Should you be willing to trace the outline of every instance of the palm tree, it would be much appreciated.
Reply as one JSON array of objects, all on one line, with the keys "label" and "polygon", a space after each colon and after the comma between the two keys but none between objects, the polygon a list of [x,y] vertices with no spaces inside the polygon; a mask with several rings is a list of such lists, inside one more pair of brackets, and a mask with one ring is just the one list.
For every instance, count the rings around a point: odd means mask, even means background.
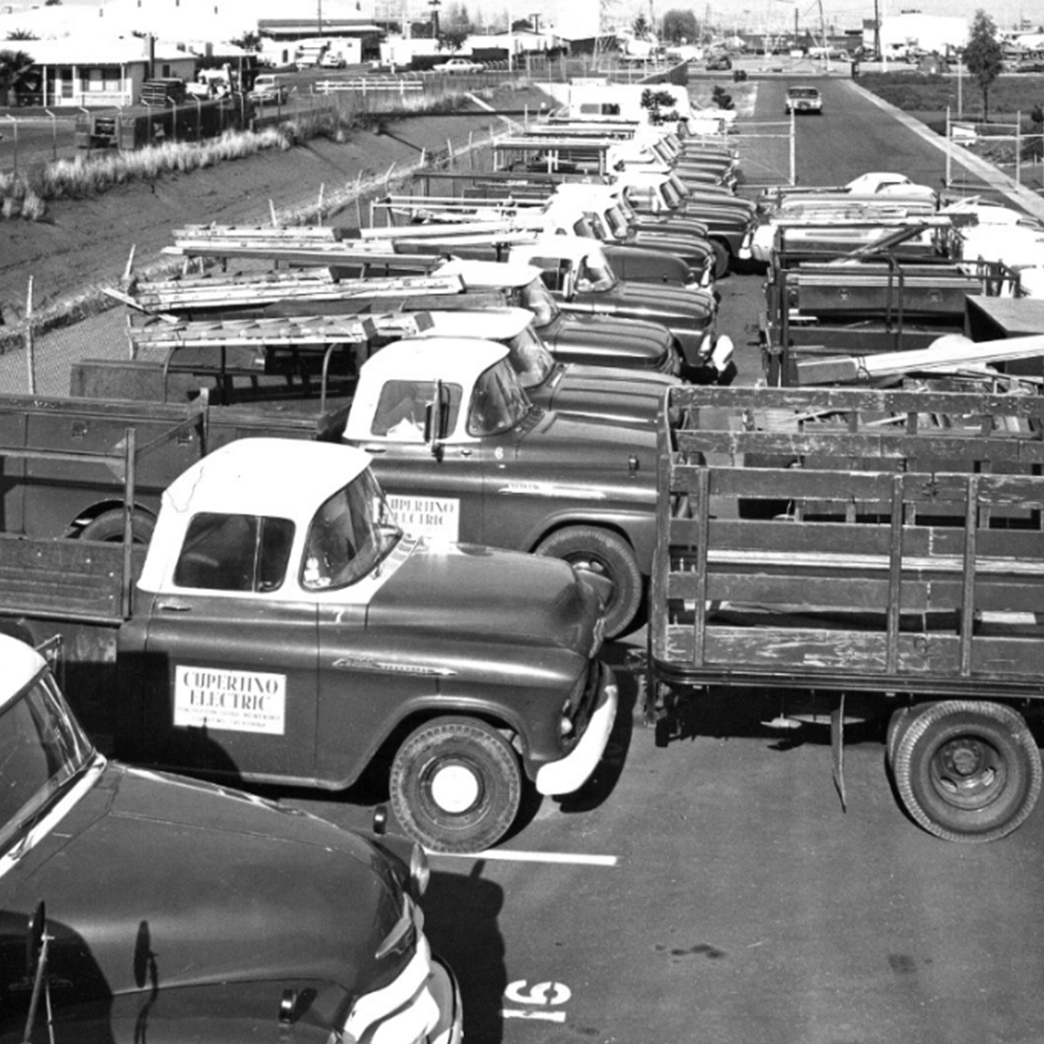
[{"label": "palm tree", "polygon": [[32,57],[26,52],[18,50],[0,50],[0,103],[7,105],[9,92],[18,88],[34,64]]}]

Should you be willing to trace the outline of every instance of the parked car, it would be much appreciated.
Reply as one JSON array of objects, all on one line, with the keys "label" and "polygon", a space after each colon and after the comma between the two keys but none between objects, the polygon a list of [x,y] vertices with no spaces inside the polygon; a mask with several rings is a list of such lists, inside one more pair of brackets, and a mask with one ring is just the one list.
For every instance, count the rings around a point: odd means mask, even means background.
[{"label": "parked car", "polygon": [[321,58],[319,62],[320,67],[326,69],[344,69],[347,65],[346,59],[342,55],[330,52],[326,52]]},{"label": "parked car", "polygon": [[796,86],[788,88],[785,104],[785,110],[787,114],[813,113],[817,115],[822,115],[822,98],[817,88],[808,86]]},{"label": "parked car", "polygon": [[278,82],[276,76],[269,74],[260,74],[255,80],[253,88],[249,93],[249,99],[254,102],[260,104],[272,103],[277,104],[285,104],[288,98],[288,89],[286,85]]},{"label": "parked car", "polygon": [[438,63],[433,66],[433,71],[445,74],[472,74],[484,71],[484,64],[460,57],[449,58],[446,62]]},{"label": "parked car", "polygon": [[732,62],[729,56],[725,54],[709,55],[706,60],[706,69],[709,71],[719,71],[730,70],[732,67]]}]

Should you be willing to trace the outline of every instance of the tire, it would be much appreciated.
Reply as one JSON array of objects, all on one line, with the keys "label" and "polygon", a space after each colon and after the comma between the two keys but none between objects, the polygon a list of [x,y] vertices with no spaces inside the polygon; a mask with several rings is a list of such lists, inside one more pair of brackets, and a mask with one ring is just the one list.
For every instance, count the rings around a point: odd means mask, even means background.
[{"label": "tire", "polygon": [[[124,517],[122,509],[115,509],[103,513],[86,525],[80,533],[80,539],[97,541],[114,542],[122,541],[124,529]],[[147,544],[151,540],[156,521],[150,516],[136,510],[132,514],[132,542],[136,544]]]},{"label": "tire", "polygon": [[909,724],[918,713],[924,709],[923,707],[904,706],[895,710],[890,717],[886,735],[886,761],[889,769],[893,770],[896,750],[899,741]]},{"label": "tire", "polygon": [[925,830],[947,841],[990,842],[1014,831],[1030,814],[1039,796],[1042,778],[1041,754],[1021,715],[1004,705],[965,701],[949,701],[923,706],[912,715],[896,738],[893,766],[896,787],[909,814]]},{"label": "tire", "polygon": [[610,531],[592,526],[574,526],[555,531],[535,548],[535,554],[560,558],[575,566],[606,577],[612,583],[612,594],[605,608],[606,637],[615,637],[624,632],[634,621],[640,608],[643,594],[643,579],[633,551],[623,538]]},{"label": "tire", "polygon": [[722,279],[729,272],[731,264],[731,255],[728,249],[720,242],[715,240],[710,242],[714,252],[714,275],[715,279]]},{"label": "tire", "polygon": [[521,802],[522,774],[518,755],[504,737],[485,724],[471,719],[444,717],[427,722],[409,735],[397,752],[391,768],[389,785],[392,807],[406,833],[430,850],[456,853],[481,851],[492,846],[505,834],[515,820]]}]

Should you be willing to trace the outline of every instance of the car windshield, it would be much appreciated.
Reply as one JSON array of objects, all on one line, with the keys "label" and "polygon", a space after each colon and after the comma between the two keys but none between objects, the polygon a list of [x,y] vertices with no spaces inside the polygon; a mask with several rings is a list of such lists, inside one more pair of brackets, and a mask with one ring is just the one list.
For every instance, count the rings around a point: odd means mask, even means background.
[{"label": "car windshield", "polygon": [[317,511],[309,527],[301,576],[302,586],[307,589],[342,588],[371,573],[402,537],[402,531],[397,524],[375,479],[369,471],[364,471],[355,479],[324,502]]},{"label": "car windshield", "polygon": [[512,430],[525,416],[532,406],[514,371],[506,359],[502,359],[479,377],[475,384],[468,416],[468,433],[477,436],[488,436]]},{"label": "car windshield", "polygon": [[818,98],[818,90],[814,88],[792,88],[789,93],[791,97],[798,98]]},{"label": "car windshield", "polygon": [[525,329],[510,339],[509,346],[511,363],[523,388],[537,387],[545,381],[554,369],[555,361],[551,353],[530,324]]},{"label": "car windshield", "polygon": [[89,763],[94,749],[68,710],[51,676],[43,673],[0,713],[0,851],[4,850],[47,809],[53,798]]},{"label": "car windshield", "polygon": [[553,296],[539,276],[538,276],[519,291],[519,305],[533,313],[534,317],[534,323],[538,329],[550,325],[560,315],[560,310]]}]

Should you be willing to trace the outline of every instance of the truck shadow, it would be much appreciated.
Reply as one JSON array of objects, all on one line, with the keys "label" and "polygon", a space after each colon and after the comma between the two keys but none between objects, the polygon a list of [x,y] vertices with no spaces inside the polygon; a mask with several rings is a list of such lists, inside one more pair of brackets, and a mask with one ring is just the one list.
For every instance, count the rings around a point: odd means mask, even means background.
[{"label": "truck shadow", "polygon": [[482,877],[486,864],[479,856],[467,875],[434,870],[422,904],[425,916],[425,929],[434,953],[445,960],[455,972],[461,989],[465,1040],[496,1044],[503,1040],[503,997],[508,984],[505,962],[505,944],[498,925],[498,916],[504,904],[504,892],[500,886]]}]

